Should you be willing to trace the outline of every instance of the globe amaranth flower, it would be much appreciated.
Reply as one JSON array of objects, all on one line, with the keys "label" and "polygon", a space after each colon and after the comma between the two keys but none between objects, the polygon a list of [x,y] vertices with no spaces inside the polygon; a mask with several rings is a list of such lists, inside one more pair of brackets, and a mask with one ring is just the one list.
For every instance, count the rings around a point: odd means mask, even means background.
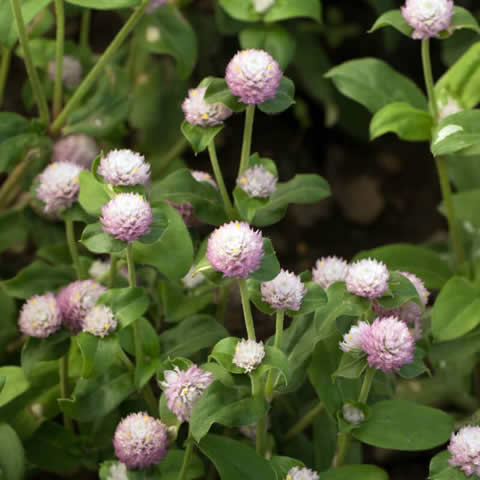
[{"label": "globe amaranth flower", "polygon": [[57,301],[62,317],[63,324],[76,333],[81,332],[83,320],[94,306],[102,293],[106,291],[106,288],[100,284],[92,280],[82,280],[73,282],[62,289],[57,296]]},{"label": "globe amaranth flower", "polygon": [[358,425],[365,420],[365,415],[363,411],[359,408],[347,403],[343,406],[342,410],[342,414],[345,421],[353,425]]},{"label": "globe amaranth flower", "polygon": [[46,213],[57,213],[64,209],[68,208],[77,200],[80,188],[79,179],[79,175],[83,168],[75,163],[69,162],[56,162],[47,166],[39,176],[39,184],[36,190],[36,195],[45,205],[44,209]]},{"label": "globe amaranth flower", "polygon": [[177,367],[173,370],[168,370],[164,372],[164,381],[160,383],[166,395],[168,408],[175,414],[180,421],[189,421],[194,407],[196,403],[206,389],[213,381],[213,374],[203,370],[192,364],[187,370],[181,370]]},{"label": "globe amaranth flower", "polygon": [[396,317],[392,317],[377,318],[369,328],[362,331],[361,342],[361,348],[367,355],[367,360],[370,366],[388,373],[398,371],[403,366],[412,362],[414,357],[415,340],[405,323],[400,320]]},{"label": "globe amaranth flower", "polygon": [[202,283],[205,279],[205,276],[201,273],[199,272],[195,273],[195,266],[192,266],[185,276],[184,276],[182,280],[184,287],[188,289],[192,289],[196,287]]},{"label": "globe amaranth flower", "polygon": [[218,186],[216,182],[209,173],[201,171],[191,170],[190,171],[190,172],[194,179],[198,181],[199,182],[206,182],[213,186],[214,188],[218,190]]},{"label": "globe amaranth flower", "polygon": [[465,426],[459,430],[456,434],[452,433],[448,447],[448,450],[452,457],[449,460],[449,464],[455,467],[459,467],[467,476],[475,475],[480,478],[480,426]]},{"label": "globe amaranth flower", "polygon": [[114,434],[113,444],[117,458],[130,469],[146,468],[159,463],[166,456],[168,443],[167,428],[160,420],[154,418],[143,412],[130,414],[119,423]]},{"label": "globe amaranth flower", "polygon": [[193,205],[189,202],[177,203],[166,200],[167,205],[168,204],[176,210],[182,218],[184,222],[187,227],[191,227],[193,225],[194,217],[194,209]]},{"label": "globe amaranth flower", "polygon": [[388,288],[389,273],[387,267],[381,262],[371,259],[364,259],[356,262],[349,266],[345,280],[346,282],[346,287],[349,292],[359,296],[371,299],[377,298],[383,295]]},{"label": "globe amaranth flower", "polygon": [[364,332],[370,329],[370,325],[365,321],[361,321],[356,325],[352,326],[348,332],[344,335],[342,340],[339,345],[342,351],[347,352],[358,351],[362,350],[362,337]]},{"label": "globe amaranth flower", "polygon": [[246,278],[260,268],[261,261],[264,255],[263,241],[261,232],[253,230],[246,222],[233,221],[218,228],[212,233],[208,240],[206,256],[208,260],[214,269],[221,272],[227,277]]},{"label": "globe amaranth flower", "polygon": [[55,297],[53,293],[49,292],[43,295],[36,295],[30,298],[23,306],[20,315],[18,324],[21,332],[32,337],[45,338],[56,332],[61,327],[62,321],[62,316]]},{"label": "globe amaranth flower", "polygon": [[117,195],[105,205],[102,208],[102,214],[100,221],[103,226],[103,230],[119,240],[130,243],[136,240],[143,235],[150,233],[153,219],[153,214],[150,204],[141,195],[133,193],[122,193]]},{"label": "globe amaranth flower", "polygon": [[112,185],[117,186],[124,186],[145,185],[150,179],[150,165],[145,161],[144,157],[140,154],[127,149],[111,150],[106,156],[101,158],[97,172],[103,176],[106,181]]},{"label": "globe amaranth flower", "polygon": [[[72,89],[78,86],[82,80],[83,68],[81,63],[74,57],[66,54],[63,58],[62,79],[64,86],[69,89]],[[56,60],[51,60],[48,65],[48,72],[50,80],[53,82],[55,81],[56,73]]]},{"label": "globe amaranth flower", "polygon": [[275,192],[278,179],[278,177],[273,174],[261,165],[256,165],[244,171],[238,178],[236,183],[239,188],[246,192],[249,197],[268,198]]},{"label": "globe amaranth flower", "polygon": [[319,474],[312,470],[307,468],[294,467],[289,470],[284,480],[320,480]]},{"label": "globe amaranth flower", "polygon": [[103,305],[99,305],[94,307],[90,310],[82,321],[82,330],[95,336],[104,337],[106,336],[115,330],[117,326],[117,322],[111,309],[107,306]]},{"label": "globe amaranth flower", "polygon": [[199,87],[194,89],[190,89],[187,96],[182,105],[182,109],[185,115],[186,122],[203,127],[210,127],[222,124],[224,121],[232,115],[233,111],[222,103],[215,103],[209,104],[204,99],[207,88]]},{"label": "globe amaranth flower", "polygon": [[92,137],[84,134],[72,134],[60,139],[54,144],[52,158],[52,163],[65,162],[69,162],[77,164],[84,168],[89,169],[94,159],[98,156],[99,150],[97,143]]},{"label": "globe amaranth flower", "polygon": [[256,12],[259,13],[263,13],[267,11],[269,9],[275,4],[275,0],[253,0],[254,7]]},{"label": "globe amaranth flower", "polygon": [[300,277],[292,273],[282,269],[278,275],[273,280],[261,283],[261,288],[262,300],[269,304],[274,310],[289,310],[296,311],[300,310],[303,299],[307,292],[307,290]]},{"label": "globe amaranth flower", "polygon": [[414,30],[412,36],[415,39],[426,39],[439,36],[440,32],[444,31],[450,26],[453,13],[453,9],[454,5],[453,0],[406,0],[405,5],[401,8],[402,14],[405,20]]},{"label": "globe amaranth flower", "polygon": [[150,0],[150,2],[146,10],[146,13],[150,14],[154,12],[156,10],[168,4],[168,0]]},{"label": "globe amaranth flower", "polygon": [[106,480],[128,480],[128,473],[126,465],[120,462],[116,462],[118,463],[115,463],[110,466],[108,475]]},{"label": "globe amaranth flower", "polygon": [[323,257],[317,260],[316,264],[312,271],[312,280],[316,283],[320,285],[323,289],[327,289],[331,285],[336,282],[345,281],[348,271],[348,263],[342,258],[334,256],[330,256],[328,257]]},{"label": "globe amaranth flower", "polygon": [[260,104],[275,98],[278,90],[283,73],[277,61],[269,54],[263,50],[251,49],[238,52],[232,59],[228,65],[226,71],[225,79],[231,93],[235,96],[239,97],[241,102],[248,104]]},{"label": "globe amaranth flower", "polygon": [[253,340],[246,340],[242,339],[237,343],[233,360],[233,364],[243,369],[248,373],[256,369],[261,363],[265,355],[265,351],[263,342],[257,342]]}]

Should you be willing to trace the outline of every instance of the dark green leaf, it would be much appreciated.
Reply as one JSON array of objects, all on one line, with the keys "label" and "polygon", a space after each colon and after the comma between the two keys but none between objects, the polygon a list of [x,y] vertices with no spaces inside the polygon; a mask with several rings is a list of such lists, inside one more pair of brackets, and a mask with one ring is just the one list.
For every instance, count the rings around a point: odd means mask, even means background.
[{"label": "dark green leaf", "polygon": [[5,423],[0,423],[0,443],[2,447],[0,450],[0,472],[5,480],[23,480],[25,472],[25,453],[21,442],[15,430],[9,425]]},{"label": "dark green leaf", "polygon": [[263,239],[264,255],[260,265],[260,268],[249,277],[259,281],[268,281],[272,279],[277,276],[280,271],[280,265],[275,253],[273,245],[270,239],[266,238]]},{"label": "dark green leaf", "polygon": [[289,0],[276,0],[275,4],[266,12],[264,19],[267,22],[275,22],[292,18],[303,17],[311,18],[320,23],[321,21],[321,3],[317,0],[297,0],[293,2]]},{"label": "dark green leaf", "polygon": [[389,288],[387,294],[375,300],[385,309],[392,310],[403,305],[409,301],[413,301],[423,307],[423,301],[426,299],[420,299],[416,288],[411,281],[398,272],[391,272],[389,282],[388,281]]},{"label": "dark green leaf", "polygon": [[191,124],[186,121],[184,121],[181,126],[182,132],[191,145],[196,155],[197,154],[205,150],[208,146],[220,132],[223,128],[223,125],[219,125],[212,127],[203,127],[196,125]]},{"label": "dark green leaf", "polygon": [[94,253],[112,253],[119,252],[125,249],[128,243],[118,240],[108,233],[104,232],[102,224],[99,221],[86,226],[82,233],[80,241],[88,250]]},{"label": "dark green leaf", "polygon": [[326,472],[322,473],[322,479],[329,480],[388,480],[389,476],[385,471],[374,465],[348,465],[333,469]]},{"label": "dark green leaf", "polygon": [[363,373],[367,367],[367,363],[366,359],[364,355],[355,354],[351,353],[344,353],[341,358],[340,363],[337,369],[332,375],[332,379],[336,379],[337,377],[341,377],[349,379],[355,379],[360,378]]},{"label": "dark green leaf", "polygon": [[105,373],[116,360],[119,349],[118,339],[114,334],[103,338],[98,337],[85,332],[83,332],[74,337],[81,352],[83,363],[81,376],[87,378]]},{"label": "dark green leaf", "polygon": [[287,77],[283,77],[281,80],[280,86],[276,93],[276,97],[263,103],[258,105],[258,108],[263,112],[269,114],[275,114],[282,113],[295,103],[294,97],[295,93],[295,86],[293,82]]},{"label": "dark green leaf", "polygon": [[222,103],[235,112],[239,112],[244,111],[247,105],[240,103],[236,97],[232,95],[228,87],[224,78],[207,77],[198,85],[207,89],[205,93],[205,101],[210,104],[217,103]]},{"label": "dark green leaf", "polygon": [[425,373],[430,372],[424,361],[425,355],[425,351],[416,346],[414,354],[414,360],[412,363],[405,365],[400,369],[399,374],[404,378],[410,379],[415,378]]},{"label": "dark green leaf", "polygon": [[83,209],[91,215],[97,217],[101,215],[101,209],[110,199],[113,194],[113,190],[110,196],[107,192],[107,185],[105,185],[96,180],[94,175],[90,172],[86,171],[82,171],[79,176],[80,184],[79,202]]},{"label": "dark green leaf", "polygon": [[386,12],[379,17],[369,31],[369,33],[372,33],[379,29],[389,26],[394,28],[401,33],[411,38],[413,32],[413,28],[408,25],[403,16],[400,9],[394,9]]},{"label": "dark green leaf", "polygon": [[23,211],[15,209],[16,210],[11,210],[0,213],[0,254],[14,245],[18,246],[23,244],[26,240],[28,235],[28,228]]}]

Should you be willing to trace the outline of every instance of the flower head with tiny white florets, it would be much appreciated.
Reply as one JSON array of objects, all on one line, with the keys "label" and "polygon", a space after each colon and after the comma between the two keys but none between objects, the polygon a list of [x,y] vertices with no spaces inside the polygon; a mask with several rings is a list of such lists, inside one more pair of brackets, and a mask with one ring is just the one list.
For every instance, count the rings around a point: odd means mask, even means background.
[{"label": "flower head with tiny white florets", "polygon": [[348,272],[348,262],[342,258],[334,256],[327,257],[323,257],[317,260],[316,264],[312,271],[312,280],[324,289],[326,289],[335,282],[344,281]]},{"label": "flower head with tiny white florets", "polygon": [[236,183],[239,188],[246,192],[249,197],[266,198],[270,197],[276,190],[278,178],[261,165],[254,165],[254,166],[244,171],[238,178]]},{"label": "flower head with tiny white florets", "polygon": [[452,433],[448,447],[448,450],[452,457],[448,461],[450,465],[460,468],[467,476],[475,475],[480,478],[480,426],[465,426],[456,433]]},{"label": "flower head with tiny white florets", "polygon": [[275,0],[253,0],[255,11],[258,13],[264,13],[269,9],[275,4]]},{"label": "flower head with tiny white florets", "polygon": [[342,410],[342,414],[345,421],[353,425],[358,425],[365,420],[365,415],[363,411],[359,408],[347,403],[343,406]]},{"label": "flower head with tiny white florets", "polygon": [[118,463],[115,463],[110,466],[108,476],[106,480],[128,480],[128,474],[126,465],[120,462],[116,462]]},{"label": "flower head with tiny white florets", "polygon": [[194,407],[196,403],[204,392],[210,385],[213,381],[213,374],[203,370],[192,364],[187,370],[181,370],[177,367],[173,370],[168,370],[164,372],[164,381],[160,383],[166,395],[168,408],[175,414],[180,421],[189,421]]},{"label": "flower head with tiny white florets", "polygon": [[[65,87],[69,89],[72,89],[78,86],[82,80],[83,68],[81,63],[74,57],[70,55],[65,55],[63,58],[62,76],[62,80]],[[56,75],[56,62],[57,61],[53,60],[48,63],[48,71],[49,77],[51,81],[55,81]]]},{"label": "flower head with tiny white florets", "polygon": [[36,192],[36,196],[45,204],[44,211],[47,213],[58,213],[63,210],[70,207],[77,200],[80,188],[79,179],[79,175],[83,168],[75,163],[62,161],[64,162],[52,163],[47,166],[39,176],[39,183]]},{"label": "flower head with tiny white florets", "polygon": [[111,309],[107,306],[103,305],[99,305],[92,308],[82,321],[82,330],[95,336],[104,337],[106,336],[115,330],[117,326],[117,322]]},{"label": "flower head with tiny white florets", "polygon": [[61,327],[62,321],[62,316],[55,297],[53,293],[49,292],[43,295],[36,295],[30,298],[23,306],[20,315],[18,324],[21,332],[28,336],[40,338],[45,338],[56,332]]},{"label": "flower head with tiny white florets", "polygon": [[209,173],[203,171],[191,170],[190,171],[190,172],[194,179],[198,181],[199,182],[204,182],[208,183],[218,190],[218,186],[216,182]]},{"label": "flower head with tiny white florets", "polygon": [[414,30],[412,34],[412,38],[417,39],[428,39],[434,37],[438,37],[441,32],[449,28],[453,14],[454,5],[453,0],[406,0],[405,5],[401,8],[402,14],[405,20]]},{"label": "flower head with tiny white florets", "polygon": [[97,172],[103,176],[106,181],[112,185],[117,186],[124,186],[145,185],[150,179],[150,166],[142,155],[136,152],[126,149],[112,150],[106,156],[101,158]]},{"label": "flower head with tiny white florets", "polygon": [[257,342],[253,340],[248,340],[242,339],[237,343],[233,360],[233,364],[243,369],[247,373],[248,373],[256,369],[261,363],[265,355],[265,350],[263,342]]},{"label": "flower head with tiny white florets", "polygon": [[296,311],[300,310],[303,299],[307,292],[307,290],[304,284],[297,275],[282,269],[278,275],[273,280],[261,283],[261,288],[262,300],[269,304],[274,310],[287,310]]},{"label": "flower head with tiny white florets", "polygon": [[93,161],[97,156],[99,152],[98,146],[94,138],[84,134],[72,134],[60,139],[54,144],[52,156],[52,163],[65,162],[70,162],[78,165],[89,170]]},{"label": "flower head with tiny white florets", "polygon": [[102,215],[100,219],[104,231],[110,234],[119,240],[130,243],[136,240],[143,235],[150,233],[153,216],[152,210],[149,203],[141,195],[133,193],[122,193],[117,195],[105,205],[102,208]]},{"label": "flower head with tiny white florets", "polygon": [[263,50],[253,49],[239,51],[228,64],[226,71],[225,79],[231,93],[235,96],[239,97],[241,102],[247,104],[260,104],[275,98],[280,85],[283,74],[277,61],[269,54]]},{"label": "flower head with tiny white florets", "polygon": [[259,269],[264,254],[262,233],[254,230],[245,222],[232,221],[216,229],[210,236],[208,242],[206,255],[208,260],[214,269],[223,273],[225,277],[246,278]]},{"label": "flower head with tiny white florets", "polygon": [[366,321],[361,321],[356,325],[352,326],[348,332],[344,335],[342,340],[339,345],[341,350],[345,352],[359,351],[362,350],[362,345],[361,340],[364,332],[370,328],[370,326]]},{"label": "flower head with tiny white florets", "polygon": [[356,262],[349,266],[345,281],[346,281],[346,287],[349,292],[359,296],[371,299],[377,298],[383,295],[388,288],[389,272],[387,268],[383,263],[373,259],[364,259]]},{"label": "flower head with tiny white florets", "polygon": [[147,468],[154,464],[158,464],[166,456],[168,443],[167,428],[161,421],[150,416],[143,412],[130,414],[119,423],[114,434],[113,444],[117,458],[130,469]]},{"label": "flower head with tiny white florets", "polygon": [[207,103],[204,98],[207,89],[203,87],[199,87],[194,89],[190,89],[187,96],[182,105],[182,109],[185,115],[186,122],[203,127],[210,127],[219,125],[232,115],[233,111],[222,103]]},{"label": "flower head with tiny white florets", "polygon": [[307,468],[294,467],[289,470],[284,480],[320,480],[319,474],[312,470]]}]

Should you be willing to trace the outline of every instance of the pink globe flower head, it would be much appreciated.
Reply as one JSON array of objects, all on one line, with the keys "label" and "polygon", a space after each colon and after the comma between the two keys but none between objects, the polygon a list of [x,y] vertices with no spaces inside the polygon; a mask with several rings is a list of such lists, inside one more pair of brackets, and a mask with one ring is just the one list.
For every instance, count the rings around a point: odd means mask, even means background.
[{"label": "pink globe flower head", "polygon": [[80,187],[79,180],[79,175],[83,168],[75,163],[69,162],[59,162],[48,165],[39,176],[39,184],[36,191],[37,197],[45,204],[44,209],[45,212],[54,214],[72,206],[78,197]]},{"label": "pink globe flower head", "polygon": [[62,317],[63,324],[72,331],[76,333],[82,330],[83,320],[95,305],[100,295],[106,291],[106,288],[100,284],[92,280],[81,280],[69,284],[60,291],[57,296],[57,301]]},{"label": "pink globe flower head", "polygon": [[[66,54],[63,58],[62,78],[64,86],[69,89],[72,89],[78,86],[82,80],[83,68],[81,63],[74,57]],[[55,81],[56,71],[56,60],[51,60],[48,65],[48,72],[50,80],[53,82]]]},{"label": "pink globe flower head", "polygon": [[307,290],[300,277],[292,273],[282,269],[278,275],[273,280],[261,283],[261,288],[262,300],[269,304],[274,310],[287,310],[296,311],[300,310],[303,299],[307,292]]},{"label": "pink globe flower head", "polygon": [[60,329],[62,322],[62,316],[55,297],[53,293],[49,292],[43,295],[36,295],[30,298],[23,306],[20,315],[18,324],[21,332],[31,337],[46,338]]},{"label": "pink globe flower head", "polygon": [[182,218],[184,222],[187,227],[192,227],[194,220],[194,210],[193,205],[189,202],[178,203],[172,202],[167,200],[166,203],[173,207],[179,214]]},{"label": "pink globe flower head", "polygon": [[405,20],[414,30],[412,36],[415,39],[426,39],[439,36],[440,32],[445,31],[450,25],[453,14],[454,0],[406,0],[405,5],[401,8],[402,14]]},{"label": "pink globe flower head", "polygon": [[245,372],[248,373],[256,369],[261,363],[265,355],[265,351],[263,342],[257,342],[253,340],[246,340],[242,339],[237,343],[233,360],[233,364],[240,368],[244,369]]},{"label": "pink globe flower head", "polygon": [[153,220],[153,214],[150,204],[141,195],[133,193],[122,193],[117,195],[105,205],[102,208],[102,215],[100,219],[104,231],[110,234],[119,240],[130,243],[144,235],[150,233]]},{"label": "pink globe flower head", "polygon": [[362,331],[361,342],[361,348],[367,355],[367,360],[370,366],[387,373],[396,372],[403,366],[412,362],[414,357],[415,341],[406,324],[396,317],[392,317],[377,318],[369,328]]},{"label": "pink globe flower head", "polygon": [[383,295],[388,288],[389,273],[387,267],[381,262],[371,259],[366,259],[355,262],[349,267],[345,281],[347,290],[355,295],[371,299],[377,298]]},{"label": "pink globe flower head", "polygon": [[312,271],[312,280],[326,290],[331,285],[336,282],[345,281],[348,271],[348,262],[342,258],[334,256],[327,257],[323,257],[317,260],[316,264]]},{"label": "pink globe flower head", "polygon": [[448,450],[452,457],[449,460],[449,465],[460,468],[468,477],[473,475],[480,477],[480,426],[465,426],[459,430],[456,434],[452,433],[448,447]]},{"label": "pink globe flower head", "polygon": [[193,178],[199,182],[206,182],[213,186],[214,188],[218,190],[218,186],[216,182],[209,173],[201,171],[191,170],[190,173],[192,174]]},{"label": "pink globe flower head", "polygon": [[277,61],[269,54],[263,50],[251,49],[239,51],[232,59],[228,65],[226,71],[225,79],[232,95],[239,97],[241,102],[245,104],[261,104],[268,100],[274,99],[280,86],[280,82],[283,74]]},{"label": "pink globe flower head", "polygon": [[260,165],[256,165],[244,171],[238,178],[236,183],[239,188],[246,192],[249,197],[268,198],[275,192],[278,178],[264,167]]},{"label": "pink globe flower head", "polygon": [[320,478],[317,472],[307,468],[294,467],[289,470],[284,480],[319,480]]},{"label": "pink globe flower head", "polygon": [[208,260],[214,269],[223,273],[225,277],[246,278],[259,269],[264,254],[262,233],[254,230],[245,222],[232,221],[216,229],[211,235],[208,240],[206,256]]},{"label": "pink globe flower head", "polygon": [[150,165],[145,161],[144,157],[140,154],[127,149],[112,150],[106,156],[101,158],[97,172],[103,176],[106,181],[112,185],[117,186],[124,186],[145,185],[150,179]]},{"label": "pink globe flower head", "polygon": [[128,473],[126,465],[120,462],[118,462],[110,466],[108,476],[106,480],[128,480]]},{"label": "pink globe flower head", "polygon": [[221,124],[232,115],[233,111],[222,103],[214,103],[210,104],[205,101],[206,88],[200,87],[194,89],[190,89],[187,96],[182,105],[182,109],[185,115],[186,122],[203,127],[209,127],[216,126]]},{"label": "pink globe flower head", "polygon": [[94,138],[84,134],[73,134],[60,139],[54,144],[52,158],[52,163],[69,162],[76,164],[83,168],[88,169],[90,168],[94,159],[98,156],[99,150],[98,146]]},{"label": "pink globe flower head", "polygon": [[146,13],[149,14],[153,13],[153,12],[162,7],[168,4],[168,0],[150,0],[150,2],[146,10]]},{"label": "pink globe flower head", "polygon": [[115,453],[118,459],[130,469],[144,469],[159,463],[166,456],[168,443],[167,428],[160,420],[154,418],[143,412],[130,414],[119,423],[115,432],[113,442]]},{"label": "pink globe flower head", "polygon": [[356,325],[352,326],[348,332],[344,335],[342,340],[339,345],[341,350],[345,352],[360,351],[362,350],[362,338],[365,332],[370,329],[370,325],[366,321],[361,321]]},{"label": "pink globe flower head", "polygon": [[174,413],[181,422],[189,421],[194,407],[196,403],[213,381],[213,374],[203,370],[192,364],[187,370],[181,370],[177,367],[173,370],[168,370],[164,372],[164,381],[160,383],[166,395],[168,408]]},{"label": "pink globe flower head", "polygon": [[91,334],[102,338],[108,335],[116,329],[117,325],[117,321],[111,309],[104,305],[100,305],[94,307],[90,310],[82,321],[82,330]]}]

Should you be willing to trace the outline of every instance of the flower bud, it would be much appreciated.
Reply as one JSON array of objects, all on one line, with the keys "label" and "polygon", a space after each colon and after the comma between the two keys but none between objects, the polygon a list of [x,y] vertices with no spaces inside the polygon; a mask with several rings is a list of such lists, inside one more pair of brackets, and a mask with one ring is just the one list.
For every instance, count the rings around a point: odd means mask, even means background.
[{"label": "flower bud", "polygon": [[56,332],[61,327],[62,321],[61,313],[54,295],[50,292],[43,295],[36,295],[30,298],[23,306],[20,314],[19,323],[19,328],[21,332],[28,336],[40,338],[45,338]]},{"label": "flower bud", "polygon": [[189,90],[188,96],[184,101],[182,105],[182,109],[185,115],[186,122],[203,127],[210,127],[222,124],[224,121],[232,115],[233,111],[221,103],[215,103],[209,104],[204,99],[206,88],[199,87],[199,88]]},{"label": "flower bud", "polygon": [[115,186],[126,186],[145,185],[150,179],[150,165],[146,163],[144,157],[140,154],[127,149],[120,150],[112,150],[106,156],[101,159],[97,172],[104,177],[107,182]]},{"label": "flower bud", "polygon": [[216,182],[209,173],[201,171],[190,170],[191,175],[192,174],[193,178],[199,182],[206,182],[213,186],[214,188],[218,190],[218,186]]},{"label": "flower bud", "polygon": [[238,178],[236,183],[239,188],[246,192],[249,197],[268,198],[276,191],[276,186],[278,179],[276,176],[260,165],[256,165],[244,171]]},{"label": "flower bud", "polygon": [[365,419],[365,415],[363,411],[359,408],[358,408],[351,404],[345,404],[342,409],[342,414],[345,421],[352,425],[358,425],[362,423]]},{"label": "flower bud", "polygon": [[253,340],[245,340],[243,339],[238,342],[233,359],[233,364],[243,369],[247,373],[248,373],[256,369],[261,363],[265,355],[265,351],[263,342],[256,342]]},{"label": "flower bud", "polygon": [[331,285],[336,282],[345,281],[348,271],[348,263],[342,258],[334,256],[327,257],[323,257],[317,260],[315,267],[312,271],[312,280],[326,290]]},{"label": "flower bud", "polygon": [[253,0],[255,11],[258,13],[264,13],[269,9],[275,4],[275,0]]},{"label": "flower bud", "polygon": [[289,470],[284,480],[320,480],[319,474],[312,470],[307,468],[294,467]]},{"label": "flower bud", "polygon": [[388,288],[389,273],[387,267],[381,262],[371,259],[366,259],[355,262],[349,267],[346,278],[346,287],[349,292],[359,296],[371,299],[377,298],[383,295]]},{"label": "flower bud", "polygon": [[300,310],[303,298],[306,295],[307,291],[304,285],[298,276],[282,269],[278,275],[273,280],[261,283],[261,288],[262,300],[269,304],[273,308],[276,310],[286,310],[296,311]]},{"label": "flower bud", "polygon": [[448,447],[448,451],[452,455],[448,462],[451,465],[459,468],[469,477],[473,475],[480,477],[480,426],[465,426],[459,430],[456,434],[452,433]]},{"label": "flower bud", "polygon": [[115,330],[117,326],[117,321],[114,316],[112,310],[108,307],[104,305],[100,305],[92,308],[85,317],[82,322],[82,330],[96,336],[103,338]]},{"label": "flower bud", "polygon": [[[76,87],[80,84],[82,80],[83,68],[80,62],[74,57],[66,54],[63,58],[62,79],[64,86],[69,89],[72,89]],[[56,60],[51,60],[48,65],[48,72],[50,80],[53,82],[55,81],[56,73]]]},{"label": "flower bud", "polygon": [[96,141],[91,137],[84,134],[73,134],[60,139],[54,144],[52,158],[52,163],[65,162],[69,162],[74,163],[85,169],[90,169],[93,161],[98,155],[99,151]]}]

